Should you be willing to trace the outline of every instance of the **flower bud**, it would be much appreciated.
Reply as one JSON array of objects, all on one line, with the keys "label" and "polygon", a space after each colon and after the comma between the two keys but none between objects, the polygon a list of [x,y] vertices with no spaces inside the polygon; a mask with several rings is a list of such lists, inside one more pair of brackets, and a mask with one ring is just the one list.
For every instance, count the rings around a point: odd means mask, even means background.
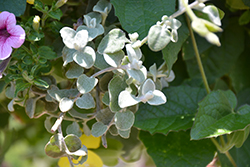
[{"label": "flower bud", "polygon": [[32,25],[34,30],[37,31],[39,30],[40,26],[40,17],[36,15],[33,20],[33,24]]},{"label": "flower bud", "polygon": [[27,3],[32,4],[34,4],[34,0],[27,0]]},{"label": "flower bud", "polygon": [[209,32],[205,37],[207,40],[209,42],[218,46],[221,46],[221,44],[218,37],[216,37],[218,36],[213,33]]},{"label": "flower bud", "polygon": [[197,19],[199,18],[195,19],[194,19],[191,24],[192,27],[194,31],[198,33],[199,35],[203,37],[207,35],[209,32],[209,31],[205,25],[202,19]]},{"label": "flower bud", "polygon": [[64,5],[67,1],[68,0],[58,0],[55,5],[56,8],[59,8]]}]

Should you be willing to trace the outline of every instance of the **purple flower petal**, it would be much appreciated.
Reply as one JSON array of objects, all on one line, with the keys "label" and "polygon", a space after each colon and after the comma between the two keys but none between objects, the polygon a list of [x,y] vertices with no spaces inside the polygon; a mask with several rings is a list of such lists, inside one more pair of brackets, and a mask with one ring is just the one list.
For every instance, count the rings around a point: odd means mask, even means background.
[{"label": "purple flower petal", "polygon": [[5,12],[0,13],[0,29],[4,29],[5,28],[7,29],[12,27],[16,25],[16,19],[14,14],[4,11]]},{"label": "purple flower petal", "polygon": [[16,19],[14,14],[5,11],[1,13],[0,14],[0,60],[4,60],[11,56],[10,55],[12,51],[12,47],[14,48],[18,48],[24,43],[25,39],[25,32],[21,26],[17,25],[16,24]]},{"label": "purple flower petal", "polygon": [[21,26],[17,25],[13,27],[7,32],[10,34],[10,35],[6,41],[6,42],[10,43],[8,44],[15,48],[19,48],[24,42],[25,38],[25,32],[22,28]]},{"label": "purple flower petal", "polygon": [[7,43],[3,43],[3,44],[4,45],[0,44],[0,60],[3,60],[9,57],[12,51],[12,50],[11,46]]}]

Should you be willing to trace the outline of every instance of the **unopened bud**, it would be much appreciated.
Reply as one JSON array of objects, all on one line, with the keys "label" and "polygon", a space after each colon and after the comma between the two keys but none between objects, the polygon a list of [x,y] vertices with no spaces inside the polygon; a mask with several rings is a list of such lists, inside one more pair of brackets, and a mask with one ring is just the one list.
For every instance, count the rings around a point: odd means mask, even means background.
[{"label": "unopened bud", "polygon": [[67,1],[68,0],[58,0],[55,5],[56,8],[59,8],[64,5]]},{"label": "unopened bud", "polygon": [[222,32],[223,30],[218,26],[206,20],[202,20],[207,28],[210,32]]},{"label": "unopened bud", "polygon": [[196,19],[192,21],[191,25],[194,31],[198,33],[199,35],[203,37],[207,35],[209,32],[209,31],[205,25],[202,19]]},{"label": "unopened bud", "polygon": [[216,37],[218,36],[213,33],[209,32],[205,37],[207,40],[209,42],[218,46],[221,46],[221,44],[218,37]]},{"label": "unopened bud", "polygon": [[36,15],[33,20],[33,24],[32,25],[34,30],[37,31],[39,30],[40,26],[40,17]]}]

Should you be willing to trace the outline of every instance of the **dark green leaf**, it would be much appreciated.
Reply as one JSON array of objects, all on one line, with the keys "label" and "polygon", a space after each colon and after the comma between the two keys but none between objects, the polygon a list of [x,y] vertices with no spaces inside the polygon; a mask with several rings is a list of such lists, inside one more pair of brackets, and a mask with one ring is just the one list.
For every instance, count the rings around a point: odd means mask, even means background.
[{"label": "dark green leaf", "polygon": [[26,8],[26,0],[11,0],[5,1],[7,0],[4,0],[0,1],[0,11],[7,11],[12,13],[16,15],[17,16],[22,16],[20,15],[24,14],[24,12]]},{"label": "dark green leaf", "polygon": [[198,112],[196,116],[194,124],[191,131],[191,139],[197,140],[202,138],[215,137],[220,135],[232,133],[234,131],[241,130],[245,128],[249,124],[250,120],[250,106],[246,105],[242,107],[236,112],[233,111],[236,106],[237,102],[235,95],[230,91],[222,91],[218,90],[212,92],[208,95],[199,103],[199,107]]},{"label": "dark green leaf", "polygon": [[59,18],[61,18],[63,14],[61,10],[59,8],[54,11],[49,12],[48,15],[52,18],[59,20],[61,19]]},{"label": "dark green leaf", "polygon": [[200,88],[196,88],[185,85],[186,86],[171,87],[163,90],[163,91],[167,98],[167,102],[163,105],[157,106],[151,106],[147,104],[140,105],[139,109],[135,115],[135,122],[134,126],[135,126],[141,129],[150,131],[150,133],[159,132],[166,134],[171,130],[183,130],[191,128],[198,107],[197,103],[205,97],[206,93],[205,89]]},{"label": "dark green leaf", "polygon": [[157,166],[161,167],[165,166],[170,167],[197,167],[206,166],[213,158],[216,149],[212,142],[208,139],[196,141],[190,141],[189,131],[185,132],[181,131],[177,133],[178,132],[171,132],[166,136],[162,134],[158,134],[152,135],[147,132],[141,131],[139,136],[142,141],[147,149],[148,154],[152,157],[156,165]]},{"label": "dark green leaf", "polygon": [[46,59],[54,59],[58,56],[57,55],[50,47],[46,46],[42,46],[38,48],[38,53],[40,56],[41,57],[42,57]]},{"label": "dark green leaf", "polygon": [[248,6],[249,8],[250,6],[250,0],[242,0],[244,4]]},{"label": "dark green leaf", "polygon": [[14,97],[16,97],[18,92],[25,90],[25,89],[30,87],[32,85],[29,83],[25,82],[22,80],[18,80],[17,82],[16,80],[15,92]]},{"label": "dark green leaf", "polygon": [[169,16],[174,13],[175,9],[175,0],[159,0],[155,1],[149,0],[142,0],[138,1],[130,0],[111,0],[111,2],[114,6],[115,8],[115,12],[119,19],[123,28],[129,33],[133,34],[131,33],[137,32],[139,35],[139,39],[142,39],[147,36],[149,30],[151,26],[155,24],[156,22],[161,20],[162,15],[167,15]]},{"label": "dark green leaf", "polygon": [[245,89],[250,87],[250,80],[249,76],[250,66],[249,67],[250,58],[249,53],[250,49],[248,48],[246,48],[246,49],[240,56],[236,62],[234,62],[234,65],[231,71],[230,75],[229,75],[232,81],[232,84],[236,92],[238,92]]}]

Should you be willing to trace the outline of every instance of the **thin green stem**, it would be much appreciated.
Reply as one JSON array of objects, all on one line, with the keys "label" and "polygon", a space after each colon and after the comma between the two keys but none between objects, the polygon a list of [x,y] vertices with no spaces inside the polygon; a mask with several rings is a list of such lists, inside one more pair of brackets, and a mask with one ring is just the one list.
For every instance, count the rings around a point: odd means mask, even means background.
[{"label": "thin green stem", "polygon": [[219,150],[220,152],[221,148],[221,147],[215,138],[210,138],[214,145],[216,146],[217,150]]},{"label": "thin green stem", "polygon": [[199,68],[203,81],[205,87],[208,94],[210,93],[210,89],[208,83],[205,73],[200,57],[200,56],[197,45],[194,35],[193,31],[191,27],[190,20],[187,16],[186,14],[186,16],[187,22],[190,34],[192,40],[193,48],[194,48],[195,54]]},{"label": "thin green stem", "polygon": [[237,165],[232,157],[228,151],[226,152],[225,153],[225,154],[234,167],[237,167]]},{"label": "thin green stem", "polygon": [[225,147],[226,143],[225,145],[225,141],[222,135],[220,137],[219,135],[222,147]]}]

